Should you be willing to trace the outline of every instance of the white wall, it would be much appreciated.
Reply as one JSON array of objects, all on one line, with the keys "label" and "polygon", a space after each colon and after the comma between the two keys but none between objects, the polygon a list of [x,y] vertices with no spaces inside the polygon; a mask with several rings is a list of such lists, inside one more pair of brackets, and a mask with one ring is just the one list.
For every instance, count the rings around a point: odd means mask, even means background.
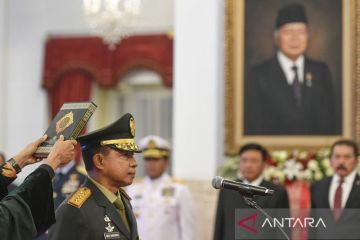
[{"label": "white wall", "polygon": [[175,53],[174,118],[174,175],[182,177],[196,179],[210,179],[215,173],[217,164],[221,159],[223,155],[223,72],[223,1],[213,0],[175,0]]}]

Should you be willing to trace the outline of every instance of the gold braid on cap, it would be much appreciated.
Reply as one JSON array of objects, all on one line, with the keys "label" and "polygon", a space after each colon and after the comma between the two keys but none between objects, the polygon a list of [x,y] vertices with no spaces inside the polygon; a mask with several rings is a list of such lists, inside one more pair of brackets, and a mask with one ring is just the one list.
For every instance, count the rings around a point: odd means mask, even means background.
[{"label": "gold braid on cap", "polygon": [[167,158],[169,155],[169,151],[164,149],[158,148],[156,143],[155,140],[152,139],[148,142],[147,147],[147,148],[143,150],[143,154],[144,158]]},{"label": "gold braid on cap", "polygon": [[144,159],[145,158],[159,158],[168,157],[169,155],[169,151],[160,149],[145,149],[143,152]]},{"label": "gold braid on cap", "polygon": [[110,145],[114,145],[120,150],[127,151],[131,151],[131,152],[135,151],[139,151],[139,149],[137,145],[135,143],[134,139],[114,139],[110,140],[105,140],[100,142],[101,146]]}]

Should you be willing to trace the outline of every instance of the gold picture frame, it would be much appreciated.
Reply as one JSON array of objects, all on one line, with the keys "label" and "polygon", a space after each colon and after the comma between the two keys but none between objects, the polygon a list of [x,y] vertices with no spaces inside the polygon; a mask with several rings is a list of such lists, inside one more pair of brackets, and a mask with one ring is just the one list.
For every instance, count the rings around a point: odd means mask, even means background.
[{"label": "gold picture frame", "polygon": [[341,110],[342,125],[341,134],[337,135],[293,135],[289,136],[281,135],[244,135],[244,100],[243,100],[245,64],[244,53],[245,4],[245,0],[225,0],[225,45],[225,138],[225,153],[232,154],[237,152],[240,146],[247,142],[258,142],[266,146],[271,149],[292,149],[296,148],[307,149],[317,149],[321,147],[328,147],[336,140],[340,138],[352,138],[359,141],[360,131],[360,53],[360,2],[353,0],[342,0],[342,66],[341,83],[342,89],[341,93],[342,97]]}]

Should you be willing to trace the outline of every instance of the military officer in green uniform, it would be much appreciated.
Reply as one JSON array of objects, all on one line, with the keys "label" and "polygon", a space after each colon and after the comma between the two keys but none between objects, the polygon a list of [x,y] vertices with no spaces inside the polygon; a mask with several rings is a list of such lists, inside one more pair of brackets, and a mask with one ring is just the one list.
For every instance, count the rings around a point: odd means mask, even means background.
[{"label": "military officer in green uniform", "polygon": [[127,195],[121,188],[130,185],[133,181],[136,171],[137,163],[133,156],[135,152],[140,152],[134,141],[135,133],[135,123],[132,114],[126,114],[111,125],[78,138],[81,145],[83,157],[88,176],[84,184],[59,207],[56,213],[56,223],[49,231],[49,240],[56,240],[64,239],[69,240],[90,240],[111,239],[134,240],[139,239],[137,229],[136,221],[130,203],[130,199]]},{"label": "military officer in green uniform", "polygon": [[62,136],[53,147],[51,152],[43,164],[30,174],[19,187],[15,188],[11,193],[7,195],[7,186],[16,178],[22,167],[37,161],[32,155],[40,144],[47,139],[45,135],[44,137],[35,141],[27,146],[20,152],[12,158],[0,166],[0,196],[1,200],[0,205],[0,238],[8,240],[31,240],[38,235],[44,232],[51,224],[55,222],[54,205],[53,201],[51,180],[54,176],[54,172],[58,167],[67,163],[74,158],[75,153],[74,146],[77,142],[73,140],[64,141]]},{"label": "military officer in green uniform", "polygon": [[[53,189],[54,207],[56,210],[65,199],[76,191],[80,186],[80,185],[84,183],[86,176],[86,171],[84,167],[76,164],[75,160],[72,160],[66,165],[60,168],[55,171],[55,176],[53,180]],[[45,232],[43,235],[39,236],[36,240],[48,240],[48,236]]]}]

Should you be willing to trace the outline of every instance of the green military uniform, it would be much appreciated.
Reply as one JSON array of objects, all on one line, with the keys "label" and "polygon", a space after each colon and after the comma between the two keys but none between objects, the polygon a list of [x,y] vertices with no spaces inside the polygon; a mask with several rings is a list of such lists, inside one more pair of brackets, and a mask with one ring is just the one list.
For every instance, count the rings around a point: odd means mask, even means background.
[{"label": "green military uniform", "polygon": [[[52,196],[52,185],[51,180],[54,175],[54,172],[50,166],[43,164],[26,178],[22,184],[1,200],[0,205],[0,233],[1,239],[12,240],[30,240],[42,233],[53,223],[55,222],[53,197]],[[6,186],[11,182],[11,178],[15,179],[17,177],[10,177],[7,175],[7,171],[1,171],[0,178],[1,197],[7,194]]]},{"label": "green military uniform", "polygon": [[[68,201],[68,202],[61,205],[56,213],[57,223],[49,230],[49,239],[54,240],[59,240],[63,239],[70,240],[89,240],[112,239],[124,239],[134,240],[138,239],[136,221],[131,209],[129,198],[122,192],[120,192],[124,205],[129,227],[128,229],[126,222],[124,222],[115,205],[109,201],[109,200],[97,186],[95,183],[88,178],[83,185]],[[76,202],[77,198],[81,201]]]},{"label": "green military uniform", "polygon": [[137,228],[136,220],[130,204],[130,199],[125,192],[120,189],[121,186],[114,186],[119,189],[118,193],[114,193],[96,181],[96,177],[91,178],[92,174],[97,177],[100,175],[105,178],[108,176],[104,173],[93,167],[93,156],[90,152],[102,146],[112,150],[127,153],[140,152],[134,141],[135,131],[135,123],[131,114],[125,114],[124,116],[112,124],[104,128],[80,137],[77,139],[81,145],[85,165],[88,171],[89,175],[84,184],[71,196],[60,205],[56,212],[56,223],[49,231],[49,240],[94,240],[107,239],[130,240],[135,240],[139,239]]}]

